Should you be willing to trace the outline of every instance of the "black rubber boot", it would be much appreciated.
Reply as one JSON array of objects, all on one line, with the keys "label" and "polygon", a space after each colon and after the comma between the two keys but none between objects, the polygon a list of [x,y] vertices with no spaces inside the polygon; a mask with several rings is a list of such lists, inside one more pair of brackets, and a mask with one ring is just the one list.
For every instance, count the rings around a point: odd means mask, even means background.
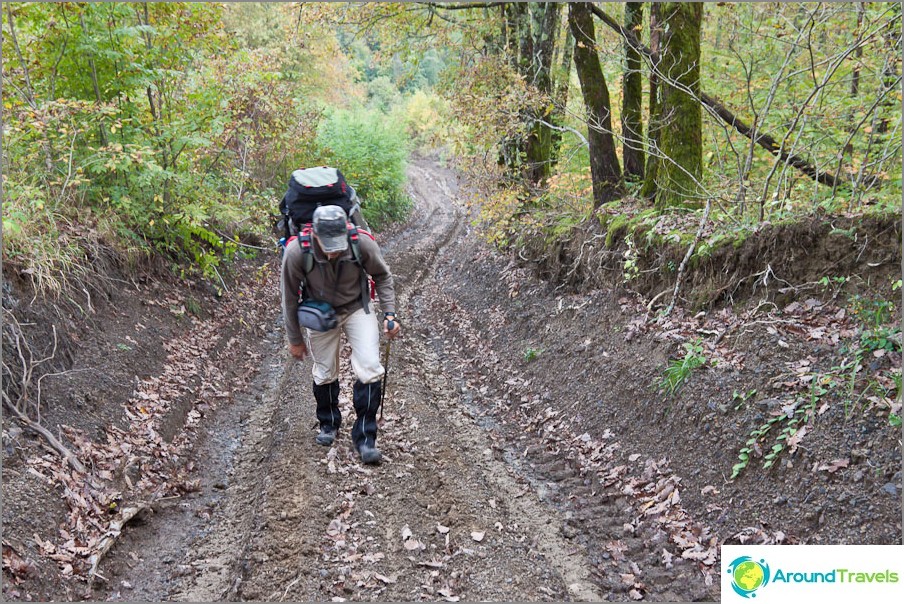
[{"label": "black rubber boot", "polygon": [[330,383],[321,385],[314,384],[313,389],[316,405],[316,413],[320,426],[320,432],[316,438],[316,443],[326,446],[332,445],[338,432],[342,419],[338,404],[339,388],[339,380]]},{"label": "black rubber boot", "polygon": [[377,415],[379,408],[381,396],[381,382],[366,384],[356,380],[353,391],[353,402],[357,417],[352,429],[351,435],[355,447],[365,464],[375,464],[381,462],[382,456],[376,446],[377,426]]}]

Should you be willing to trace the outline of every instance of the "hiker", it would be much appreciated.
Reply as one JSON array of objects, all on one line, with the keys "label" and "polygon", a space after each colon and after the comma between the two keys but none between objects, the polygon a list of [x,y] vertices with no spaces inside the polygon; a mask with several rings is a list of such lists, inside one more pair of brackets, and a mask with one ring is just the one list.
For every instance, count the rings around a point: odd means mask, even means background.
[{"label": "hiker", "polygon": [[[364,464],[378,464],[383,457],[376,445],[378,412],[381,401],[381,382],[384,372],[379,356],[380,325],[371,300],[368,276],[373,280],[380,301],[383,333],[391,340],[400,334],[400,326],[395,317],[395,296],[393,278],[377,243],[369,236],[357,236],[358,231],[348,220],[346,210],[336,205],[322,205],[314,211],[308,238],[303,234],[286,244],[281,271],[281,289],[282,305],[291,355],[301,362],[310,353],[313,359],[313,389],[320,431],[316,438],[318,444],[330,446],[336,438],[342,419],[338,405],[340,333],[344,331],[352,349],[351,362],[356,378],[353,389],[353,404],[357,417],[350,432],[354,445]],[[303,295],[299,306],[300,291]]]}]

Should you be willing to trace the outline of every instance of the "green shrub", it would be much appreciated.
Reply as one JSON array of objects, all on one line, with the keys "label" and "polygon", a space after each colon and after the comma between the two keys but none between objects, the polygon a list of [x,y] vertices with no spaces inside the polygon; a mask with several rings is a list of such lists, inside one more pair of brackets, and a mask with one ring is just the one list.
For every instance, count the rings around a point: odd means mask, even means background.
[{"label": "green shrub", "polygon": [[378,229],[390,222],[401,221],[407,216],[411,203],[405,191],[406,177],[406,162],[408,151],[406,134],[403,128],[378,111],[358,108],[350,110],[335,110],[326,117],[318,130],[318,143],[323,149],[325,163],[337,166],[356,190],[362,201],[362,210],[367,221],[374,228]]},{"label": "green shrub", "polygon": [[696,369],[706,364],[702,341],[698,339],[693,342],[685,342],[683,346],[686,352],[683,358],[671,360],[664,371],[662,378],[656,385],[659,391],[669,396],[673,396],[682,388],[692,372]]}]

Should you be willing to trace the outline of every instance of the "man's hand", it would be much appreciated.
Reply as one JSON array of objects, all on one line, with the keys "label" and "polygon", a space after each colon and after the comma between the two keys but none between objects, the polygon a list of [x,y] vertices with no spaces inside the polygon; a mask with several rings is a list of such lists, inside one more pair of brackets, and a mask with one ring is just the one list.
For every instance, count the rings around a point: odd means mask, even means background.
[{"label": "man's hand", "polygon": [[[396,320],[394,316],[384,318],[384,333],[388,339],[392,340],[398,336],[400,332],[400,323]],[[388,326],[392,323],[392,329]]]},{"label": "man's hand", "polygon": [[298,345],[289,343],[289,351],[292,356],[299,361],[303,361],[306,357],[308,353],[307,348],[305,343],[297,344]]}]

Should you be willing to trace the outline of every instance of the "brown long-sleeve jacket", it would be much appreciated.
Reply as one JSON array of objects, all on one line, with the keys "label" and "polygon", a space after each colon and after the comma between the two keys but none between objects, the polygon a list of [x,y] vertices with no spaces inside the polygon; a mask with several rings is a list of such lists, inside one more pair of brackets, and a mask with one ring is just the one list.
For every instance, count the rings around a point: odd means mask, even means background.
[{"label": "brown long-sleeve jacket", "polygon": [[[362,308],[361,268],[356,264],[350,247],[339,257],[330,261],[322,251],[316,241],[311,242],[314,259],[313,267],[306,277],[303,273],[303,252],[297,238],[285,247],[281,272],[281,290],[282,306],[289,343],[296,345],[304,342],[297,315],[297,309],[300,298],[300,287],[304,281],[308,297],[329,302],[341,317]],[[395,295],[393,278],[377,243],[366,236],[360,236],[359,247],[363,268],[374,281],[382,312],[395,312]]]}]

